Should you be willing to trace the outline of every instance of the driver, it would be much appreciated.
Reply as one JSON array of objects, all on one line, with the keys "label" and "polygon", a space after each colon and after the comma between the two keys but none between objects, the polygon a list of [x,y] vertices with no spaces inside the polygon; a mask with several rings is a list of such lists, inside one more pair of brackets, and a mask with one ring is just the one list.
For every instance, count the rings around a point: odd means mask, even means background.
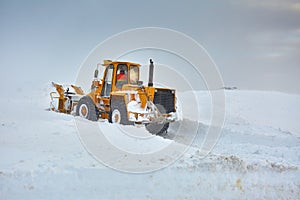
[{"label": "driver", "polygon": [[123,81],[126,82],[127,80],[127,75],[125,74],[125,70],[123,69],[121,69],[119,74],[117,76],[117,80],[123,82]]}]

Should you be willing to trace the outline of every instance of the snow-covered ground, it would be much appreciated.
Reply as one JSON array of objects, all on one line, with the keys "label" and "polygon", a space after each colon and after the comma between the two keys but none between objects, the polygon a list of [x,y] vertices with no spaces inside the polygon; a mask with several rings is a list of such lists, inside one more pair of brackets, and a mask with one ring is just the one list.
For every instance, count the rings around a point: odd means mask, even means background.
[{"label": "snow-covered ground", "polygon": [[[172,140],[179,124],[183,127],[184,134],[194,136],[189,130],[190,125],[196,123],[199,127],[196,137],[188,151],[174,163],[162,169],[152,172],[135,174],[118,171],[107,167],[90,155],[84,147],[79,137],[73,116],[69,115],[46,111],[49,105],[47,91],[45,90],[32,95],[26,95],[22,98],[0,98],[0,199],[211,199],[298,199],[300,195],[300,96],[275,92],[249,91],[226,91],[226,117],[221,137],[213,150],[206,158],[202,159],[201,146],[208,130],[211,114],[210,95],[206,92],[200,91],[193,93],[198,97],[200,121],[192,121],[193,113],[189,116],[184,116],[182,121],[171,125],[167,138],[149,135],[143,128],[127,127],[129,129],[137,129],[133,133],[138,133],[140,137],[151,137],[150,142],[135,146],[134,140],[129,140],[126,136],[114,133],[118,126],[105,122],[96,122],[99,127],[112,132],[106,138],[116,145],[128,151],[151,152],[155,148],[162,148],[168,144],[185,145],[184,140],[176,141]],[[179,94],[183,100],[188,101],[192,93],[187,92]],[[86,124],[95,122],[82,121]]]}]

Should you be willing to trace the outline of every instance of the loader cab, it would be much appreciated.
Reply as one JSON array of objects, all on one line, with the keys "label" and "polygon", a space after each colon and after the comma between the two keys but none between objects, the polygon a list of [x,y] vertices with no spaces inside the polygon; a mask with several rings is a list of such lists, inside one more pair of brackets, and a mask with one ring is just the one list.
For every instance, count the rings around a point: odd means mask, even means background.
[{"label": "loader cab", "polygon": [[140,65],[135,63],[125,62],[111,62],[110,64],[106,65],[106,68],[103,79],[103,86],[101,92],[101,96],[104,97],[109,97],[111,92],[116,90],[122,90],[123,85],[129,84],[133,85],[137,85],[139,82],[139,69]]},{"label": "loader cab", "polygon": [[135,85],[137,85],[139,80],[139,66],[131,64],[118,64],[116,70],[117,68],[116,75],[116,90],[122,89],[122,86],[126,84]]}]

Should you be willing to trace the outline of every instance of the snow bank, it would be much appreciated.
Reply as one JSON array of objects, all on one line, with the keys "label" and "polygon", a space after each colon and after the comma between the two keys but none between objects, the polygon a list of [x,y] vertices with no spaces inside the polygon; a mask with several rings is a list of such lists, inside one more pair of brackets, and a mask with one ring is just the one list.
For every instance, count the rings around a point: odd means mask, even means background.
[{"label": "snow bank", "polygon": [[[198,125],[199,129],[190,149],[179,159],[168,167],[154,172],[141,174],[130,174],[110,169],[96,160],[85,150],[78,136],[73,116],[52,112],[44,110],[49,106],[48,91],[44,90],[35,94],[17,99],[0,98],[0,154],[1,158],[0,169],[0,199],[162,199],[198,199],[243,199],[247,198],[256,199],[297,199],[300,195],[299,181],[300,153],[300,127],[296,120],[300,118],[300,96],[273,92],[243,91],[226,91],[226,119],[219,142],[208,157],[201,159],[201,146],[209,128],[211,115],[211,101],[209,93],[201,91],[192,93],[188,92],[179,94],[179,99],[183,102],[193,102],[194,93],[197,97],[197,104],[183,104],[183,120],[171,125],[168,138],[164,138],[150,135],[142,128],[132,127],[121,128],[126,131],[121,134],[116,130],[121,127],[103,122],[97,122],[99,127],[107,129],[110,134],[105,135],[112,143],[125,151],[132,152],[148,153],[154,150],[163,148],[168,144],[181,142],[183,146],[189,142],[182,140],[174,141],[176,131],[180,125],[186,138],[194,136],[190,131],[191,126]],[[137,143],[139,138],[146,138],[150,139],[148,143]],[[197,105],[199,115],[194,114]]]},{"label": "snow bank", "polygon": [[[295,134],[300,135],[300,125],[299,121],[300,117],[300,95],[290,94],[272,91],[273,92],[257,91],[229,90],[225,92],[226,97],[225,101],[226,105],[226,125],[229,125],[241,123],[246,123],[271,127]],[[200,122],[209,125],[211,121],[212,113],[212,105],[210,92],[204,91],[190,91],[177,94],[182,102],[192,102],[189,100],[196,98],[198,104],[188,103],[183,105],[185,110],[184,117],[190,119],[200,119]]]}]

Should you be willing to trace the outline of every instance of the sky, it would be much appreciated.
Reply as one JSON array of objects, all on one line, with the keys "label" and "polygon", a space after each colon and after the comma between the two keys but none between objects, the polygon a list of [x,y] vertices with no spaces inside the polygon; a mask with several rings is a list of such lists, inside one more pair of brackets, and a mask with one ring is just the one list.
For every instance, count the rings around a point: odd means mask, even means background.
[{"label": "sky", "polygon": [[75,79],[81,64],[93,48],[110,36],[129,29],[145,27],[161,27],[177,30],[193,38],[204,47],[217,65],[226,86],[234,86],[240,89],[261,90],[272,90],[300,94],[300,1],[290,0],[253,0],[195,1],[116,1],[112,0],[102,1],[89,0],[83,1],[46,1],[30,0],[26,1],[6,0],[0,0],[0,72],[1,90],[6,92],[17,93],[25,90],[26,86],[36,88],[52,81],[63,83],[72,83]]}]

